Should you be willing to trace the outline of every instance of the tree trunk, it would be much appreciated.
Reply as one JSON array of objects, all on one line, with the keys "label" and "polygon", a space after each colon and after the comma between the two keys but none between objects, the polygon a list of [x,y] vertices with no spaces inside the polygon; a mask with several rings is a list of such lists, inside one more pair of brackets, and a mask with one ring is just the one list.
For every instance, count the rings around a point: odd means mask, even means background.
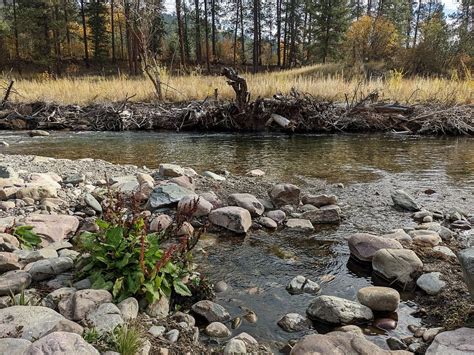
[{"label": "tree trunk", "polygon": [[413,46],[414,47],[415,47],[417,42],[417,38],[419,26],[420,17],[421,13],[422,0],[419,0],[418,5],[416,18],[414,31]]},{"label": "tree trunk", "polygon": [[111,15],[110,13],[111,19],[111,38],[112,58],[112,62],[114,63],[116,62],[115,43],[115,23],[114,19],[115,15],[114,10],[114,0],[110,0],[110,7]]},{"label": "tree trunk", "polygon": [[16,59],[19,65],[20,54],[19,49],[18,29],[17,19],[16,4],[16,0],[13,0],[12,4],[13,10],[13,20],[14,24],[13,25],[14,29],[15,47],[15,53]]},{"label": "tree trunk", "polygon": [[233,42],[233,66],[237,65],[236,64],[237,48],[237,36],[238,32],[239,16],[239,1],[236,1],[235,23]]},{"label": "tree trunk", "polygon": [[244,29],[243,10],[243,0],[238,0],[240,5],[240,20],[241,40],[241,61],[244,66],[246,65],[245,45],[245,33]]},{"label": "tree trunk", "polygon": [[215,18],[216,14],[216,6],[215,4],[216,0],[210,0],[211,2],[211,24],[212,22],[211,32],[212,52],[213,60],[217,60],[216,45],[216,22]]},{"label": "tree trunk", "polygon": [[258,21],[259,17],[258,10],[258,4],[259,0],[253,0],[253,73],[256,73],[258,68],[258,56],[259,52],[258,43],[259,32]]},{"label": "tree trunk", "polygon": [[72,56],[71,47],[71,39],[69,25],[68,10],[67,1],[69,0],[63,0],[63,8],[65,25],[66,39],[67,47],[67,51],[69,56]]},{"label": "tree trunk", "polygon": [[84,0],[80,0],[81,15],[82,21],[83,36],[84,52],[84,61],[87,68],[89,67],[89,63],[88,44],[87,35],[86,22],[84,6]]},{"label": "tree trunk", "polygon": [[206,60],[207,72],[210,73],[210,62],[209,43],[208,18],[208,14],[207,1],[209,0],[204,0],[205,23],[205,36],[206,56]]},{"label": "tree trunk", "polygon": [[195,0],[195,41],[196,61],[199,65],[200,64],[202,60],[201,41],[200,25],[200,21],[199,0]]},{"label": "tree trunk", "polygon": [[186,60],[190,60],[191,55],[190,54],[190,47],[188,35],[188,9],[186,5],[186,1],[184,0],[183,7],[184,27],[184,42],[185,56]]},{"label": "tree trunk", "polygon": [[277,2],[276,6],[277,6],[276,10],[277,16],[277,31],[276,35],[277,45],[277,66],[281,68],[281,14],[282,0],[276,0]]},{"label": "tree trunk", "polygon": [[178,38],[179,42],[180,60],[181,67],[184,68],[185,64],[184,42],[183,24],[182,20],[181,11],[181,0],[176,0],[176,13],[178,25]]}]

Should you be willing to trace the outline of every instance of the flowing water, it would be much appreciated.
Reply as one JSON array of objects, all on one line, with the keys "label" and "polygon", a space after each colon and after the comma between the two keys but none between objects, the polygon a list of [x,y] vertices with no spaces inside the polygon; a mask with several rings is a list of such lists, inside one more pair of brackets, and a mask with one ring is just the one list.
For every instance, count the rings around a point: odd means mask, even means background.
[{"label": "flowing water", "polygon": [[[409,214],[397,212],[390,207],[390,189],[403,188],[413,193],[423,205],[444,210],[455,205],[474,213],[474,138],[444,138],[388,135],[262,135],[170,133],[55,133],[50,137],[29,138],[24,133],[0,133],[0,141],[8,141],[11,147],[1,148],[0,153],[45,155],[60,158],[98,158],[113,162],[154,168],[163,162],[174,162],[198,170],[227,170],[236,175],[243,174],[251,168],[261,168],[274,181],[284,181],[309,186],[322,179],[329,183],[323,191],[338,194],[346,219],[339,227],[323,227],[308,235],[292,235],[285,231],[272,233],[256,232],[246,237],[224,238],[206,236],[203,242],[213,243],[213,247],[206,249],[205,257],[199,255],[205,272],[212,281],[226,280],[231,290],[217,296],[217,300],[231,311],[233,315],[243,314],[247,308],[255,311],[259,319],[255,325],[244,321],[239,331],[246,331],[277,349],[289,339],[301,337],[301,333],[291,334],[283,332],[276,323],[281,316],[290,312],[303,314],[314,296],[305,294],[290,296],[284,289],[290,279],[299,274],[321,283],[323,293],[356,300],[356,292],[360,288],[374,283],[369,272],[356,267],[349,262],[349,252],[344,238],[355,232],[385,233],[392,229],[414,225]],[[419,324],[420,320],[411,315],[416,308],[410,301],[412,295],[405,293],[398,314],[398,327],[387,334],[369,328],[375,342],[385,347],[385,338],[390,335],[408,336],[407,324]],[[431,188],[437,192],[431,196],[422,192]],[[337,188],[335,183],[344,183],[345,189]],[[321,332],[324,327],[316,326]]]}]

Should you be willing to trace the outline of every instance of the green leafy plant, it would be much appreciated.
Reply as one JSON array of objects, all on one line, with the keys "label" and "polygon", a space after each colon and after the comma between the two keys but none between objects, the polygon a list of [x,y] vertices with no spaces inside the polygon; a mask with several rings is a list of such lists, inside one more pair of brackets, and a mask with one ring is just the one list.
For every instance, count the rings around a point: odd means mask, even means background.
[{"label": "green leafy plant", "polygon": [[33,227],[31,226],[20,226],[15,228],[12,232],[13,235],[18,239],[22,246],[28,249],[32,249],[34,247],[38,246],[41,242],[42,241],[40,237],[33,231]]},{"label": "green leafy plant", "polygon": [[84,340],[89,343],[94,345],[98,343],[100,339],[100,336],[98,332],[95,328],[86,328],[84,331],[83,336]]},{"label": "green leafy plant", "polygon": [[112,331],[108,337],[108,342],[110,349],[119,353],[122,355],[133,355],[138,354],[143,345],[143,338],[142,333],[139,327],[135,325],[123,324],[125,325],[118,326]]},{"label": "green leafy plant", "polygon": [[[104,209],[104,220],[96,220],[99,230],[95,233],[84,232],[79,239],[79,245],[83,251],[83,266],[80,271],[80,277],[89,277],[92,282],[92,288],[110,290],[117,302],[131,296],[145,296],[149,304],[163,296],[170,297],[172,293],[182,296],[192,296],[189,288],[182,280],[189,274],[188,265],[190,251],[197,241],[190,242],[190,237],[182,237],[177,244],[173,244],[165,250],[159,246],[162,241],[170,238],[169,232],[147,234],[145,222],[139,213],[132,212],[128,215],[124,215],[123,200],[117,197],[112,204]],[[178,225],[182,224],[185,218],[179,217],[181,220]],[[190,210],[189,216],[194,212]],[[171,231],[172,235],[176,231]]]}]

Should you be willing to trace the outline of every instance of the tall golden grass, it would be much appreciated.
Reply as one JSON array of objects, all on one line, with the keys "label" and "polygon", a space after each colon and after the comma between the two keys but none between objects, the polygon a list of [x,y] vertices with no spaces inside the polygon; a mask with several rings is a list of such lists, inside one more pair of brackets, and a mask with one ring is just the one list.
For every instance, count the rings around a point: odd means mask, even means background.
[{"label": "tall golden grass", "polygon": [[[270,97],[277,93],[287,93],[293,88],[324,100],[345,101],[347,96],[351,99],[355,91],[362,95],[378,89],[380,99],[412,104],[419,103],[470,104],[474,102],[474,79],[465,80],[417,77],[405,79],[401,73],[394,72],[383,79],[379,78],[366,81],[354,79],[345,81],[343,73],[337,72],[327,66],[316,65],[286,71],[252,74],[245,74],[252,97]],[[47,101],[62,104],[85,104],[118,101],[133,95],[132,101],[155,101],[152,84],[146,78],[114,77],[102,77],[98,76],[54,79],[46,76],[35,80],[19,80],[14,84],[17,92],[11,99],[18,102]],[[173,76],[164,71],[162,77],[165,100],[172,102],[186,101],[213,97],[216,88],[220,98],[231,98],[235,95],[223,76],[205,76],[197,73],[184,76]]]}]

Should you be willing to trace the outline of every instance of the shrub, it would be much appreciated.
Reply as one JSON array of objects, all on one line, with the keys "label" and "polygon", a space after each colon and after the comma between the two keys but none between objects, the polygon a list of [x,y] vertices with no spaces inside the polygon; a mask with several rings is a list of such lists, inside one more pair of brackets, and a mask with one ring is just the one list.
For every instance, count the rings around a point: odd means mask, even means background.
[{"label": "shrub", "polygon": [[34,247],[38,246],[41,242],[42,241],[40,237],[33,231],[33,227],[31,226],[20,226],[12,230],[12,235],[16,237],[24,248],[28,249],[32,249]]}]

